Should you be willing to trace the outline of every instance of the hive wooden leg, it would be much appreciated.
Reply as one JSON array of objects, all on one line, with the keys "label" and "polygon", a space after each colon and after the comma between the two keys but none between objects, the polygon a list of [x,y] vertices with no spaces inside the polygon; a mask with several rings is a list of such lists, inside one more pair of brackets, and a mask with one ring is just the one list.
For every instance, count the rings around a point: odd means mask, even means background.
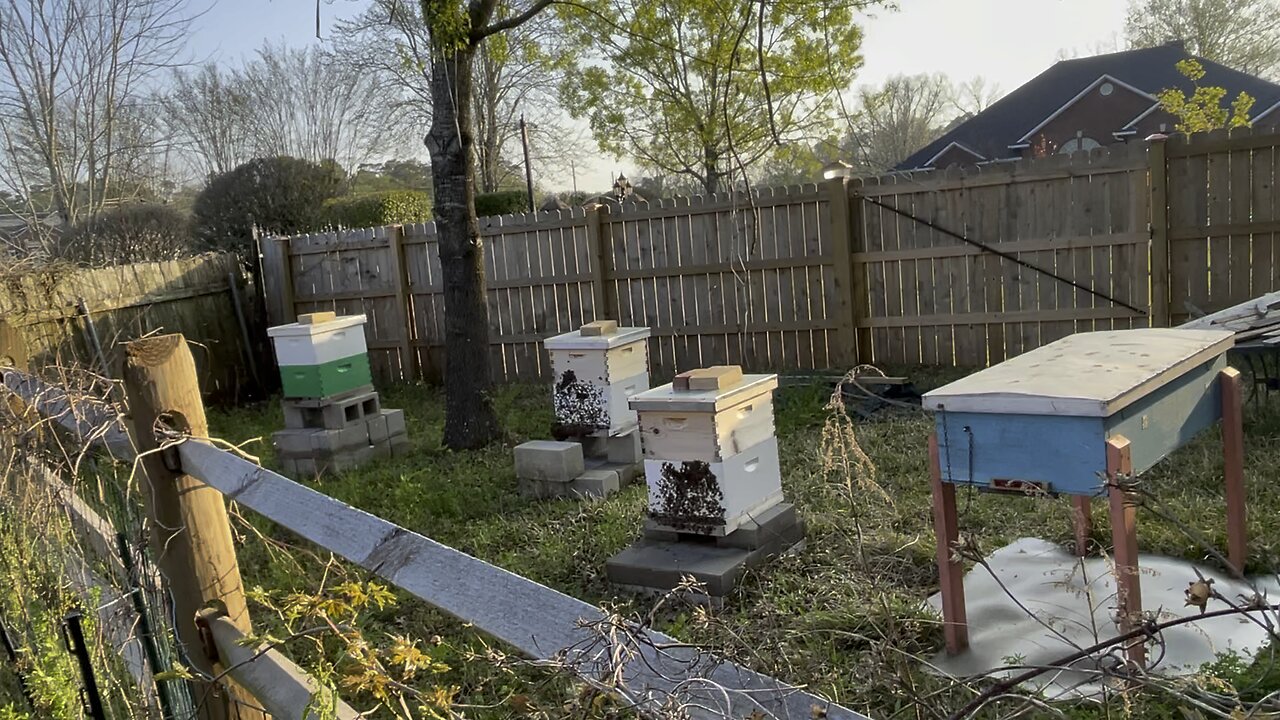
[{"label": "hive wooden leg", "polygon": [[1240,372],[1233,368],[1226,368],[1219,373],[1222,408],[1222,429],[1224,464],[1225,498],[1227,515],[1226,522],[1228,538],[1228,558],[1234,572],[1243,577],[1247,556],[1246,504],[1244,484],[1243,402]]},{"label": "hive wooden leg", "polygon": [[[1126,503],[1125,493],[1114,484],[1117,478],[1131,474],[1132,468],[1129,441],[1120,435],[1107,440],[1106,453],[1110,519],[1112,530],[1120,633],[1126,633],[1134,629],[1141,616],[1142,608],[1136,532],[1136,508]],[[1145,664],[1146,644],[1138,640],[1128,646],[1127,654],[1130,661],[1140,667]]]},{"label": "hive wooden leg", "polygon": [[949,654],[957,654],[968,648],[968,637],[963,580],[963,566],[959,561],[952,559],[951,546],[958,538],[958,523],[955,498],[955,485],[942,481],[939,459],[939,451],[936,433],[931,433],[929,440],[929,456],[933,505],[934,524],[937,546],[937,562],[939,573],[946,647]]},{"label": "hive wooden leg", "polygon": [[1088,553],[1088,547],[1092,529],[1091,508],[1091,497],[1083,495],[1074,495],[1072,499],[1072,514],[1076,548],[1075,552],[1078,557],[1086,557]]}]

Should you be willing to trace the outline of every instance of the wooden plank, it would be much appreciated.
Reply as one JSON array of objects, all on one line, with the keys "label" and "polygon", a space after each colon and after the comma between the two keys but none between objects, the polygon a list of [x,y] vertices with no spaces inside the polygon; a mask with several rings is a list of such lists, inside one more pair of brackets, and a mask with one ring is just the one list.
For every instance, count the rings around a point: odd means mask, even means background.
[{"label": "wooden plank", "polygon": [[247,643],[245,634],[220,611],[205,610],[198,614],[195,622],[212,641],[221,665],[227,668],[227,676],[250,692],[261,707],[277,720],[316,720],[321,717],[337,720],[356,720],[365,717],[291,661],[280,651],[265,643]]},{"label": "wooden plank", "polygon": [[[1251,224],[1275,223],[1280,210],[1276,202],[1275,175],[1277,150],[1274,145],[1254,149],[1251,156]],[[1278,289],[1273,279],[1277,239],[1280,239],[1280,223],[1275,230],[1251,229],[1251,275],[1250,280],[1251,294],[1257,295]]]},{"label": "wooden plank", "polygon": [[[901,261],[884,261],[883,265],[885,314],[889,317],[902,317],[904,313],[902,294],[902,276]],[[897,213],[882,210],[880,217],[881,225],[881,247],[888,252],[901,251],[899,236],[904,224],[912,224],[916,221]],[[891,327],[886,332],[882,355],[878,355],[877,362],[899,365],[905,364],[905,333],[900,327]],[[886,204],[904,211],[910,211],[910,193],[893,195]],[[894,175],[882,179],[882,183],[897,185],[899,179]]]},{"label": "wooden plank", "polygon": [[[975,232],[977,237],[1003,251],[1006,243],[1013,240],[1005,235],[1006,223],[1002,221],[1008,214],[1008,208],[1004,206],[1006,186],[993,185],[974,191],[976,205],[975,218],[976,223]],[[1003,287],[1004,267],[1008,262],[993,254],[985,254],[974,268],[978,270],[983,288],[982,297],[984,312],[998,314],[1004,311]],[[986,324],[986,361],[988,365],[1002,362],[1006,356],[1005,326],[999,322]],[[1009,176],[1008,167],[998,170],[993,169],[986,172],[998,172],[1005,177]]]},{"label": "wooden plank", "polygon": [[[939,313],[937,302],[939,290],[935,274],[936,261],[930,257],[924,257],[916,263],[917,281],[919,285],[917,316],[927,316]],[[925,326],[920,329],[921,362],[927,365],[940,364],[951,365],[950,360],[943,361],[939,360],[939,328]],[[936,192],[925,192],[912,194],[913,211],[917,217],[931,218],[936,216]],[[912,244],[916,250],[932,251],[932,244],[935,236],[933,231],[920,224],[913,229]]]},{"label": "wooden plank", "polygon": [[[1209,238],[1208,243],[1209,256],[1208,261],[1208,294],[1197,302],[1193,300],[1196,306],[1207,312],[1231,305],[1230,268],[1231,240],[1229,236],[1221,238]],[[1208,216],[1204,224],[1231,223],[1231,181],[1230,154],[1226,152],[1212,154],[1208,158],[1209,185],[1208,190]],[[1210,139],[1226,138],[1229,133],[1226,129],[1209,132]]]},{"label": "wooden plank", "polygon": [[[867,198],[906,192],[945,192],[955,190],[966,190],[995,185],[1002,185],[1008,182],[1007,178],[977,174],[946,175],[945,170],[906,176],[896,174],[891,177],[900,177],[904,180],[890,193],[881,182],[875,183],[881,188],[868,193]],[[1067,180],[1077,176],[1078,172],[1068,168],[1066,164],[1046,163],[1042,160],[1015,169],[1012,175],[1013,182],[1029,182],[1040,183]],[[1138,165],[1138,161],[1125,157],[1096,170],[1097,173],[1124,173]]]},{"label": "wooden plank", "polygon": [[[864,264],[867,274],[869,304],[867,318],[883,318],[888,317],[885,274],[886,270],[884,262]],[[883,230],[885,212],[879,204],[863,203],[863,220],[865,247],[868,252],[877,252],[884,249]],[[873,330],[871,334],[872,355],[863,362],[882,363],[887,356],[888,333],[883,330]],[[881,178],[864,178],[863,193],[867,197],[873,192],[879,195],[883,195],[878,189],[881,183]],[[892,206],[893,198],[889,197],[886,203]]]},{"label": "wooden plank", "polygon": [[[692,273],[682,272],[679,276],[679,320],[673,320],[675,325],[682,328],[695,328],[701,307],[707,302],[706,296],[699,294],[699,283]],[[693,227],[695,222],[690,209],[690,198],[681,196],[675,199],[677,231],[677,264],[682,268],[693,263]],[[681,351],[677,356],[676,371],[702,366],[700,339],[695,332],[679,336]]]},{"label": "wooden plank", "polygon": [[401,378],[404,382],[413,383],[420,377],[412,347],[414,325],[412,317],[411,298],[406,270],[406,264],[403,244],[404,228],[398,225],[384,228],[390,262],[388,270],[391,276],[395,301],[397,328],[401,340],[398,356]]},{"label": "wooden plank", "polygon": [[[851,194],[848,243],[850,252],[849,286],[852,306],[850,314],[854,322],[854,337],[856,348],[856,362],[860,364],[873,363],[872,336],[869,331],[858,331],[857,324],[860,320],[869,317],[871,313],[868,278],[869,267],[865,262],[856,259],[859,254],[866,252],[868,248],[865,216],[871,207],[864,199],[864,184],[859,180],[855,180],[850,187]],[[833,249],[839,248],[840,238],[833,233],[832,237]],[[838,273],[835,279],[838,285],[839,279]]]},{"label": "wooden plank", "polygon": [[[1249,149],[1233,150],[1229,156],[1230,169],[1229,220],[1230,224],[1243,224],[1251,221],[1254,216],[1252,209],[1252,155]],[[1229,292],[1225,298],[1218,298],[1217,302],[1233,305],[1251,298],[1256,294],[1252,289],[1251,242],[1250,233],[1237,233],[1229,237]],[[1231,129],[1231,139],[1242,139],[1249,133],[1247,128]]]},{"label": "wooden plank", "polygon": [[[600,609],[460,552],[329,497],[199,440],[187,440],[177,447],[184,471],[204,480],[233,500],[313,543],[364,568],[431,605],[507,643],[533,658],[562,657],[568,665],[587,675],[602,668],[593,649],[600,640],[591,627],[608,617]],[[728,662],[691,662],[696,651],[666,635],[637,627],[629,628],[644,639],[634,644],[637,655],[624,661],[622,675],[640,711],[656,711],[668,697],[676,700],[698,717],[745,717],[758,707],[778,717],[810,717],[814,706],[828,718],[863,719],[861,715],[830,702]],[[701,676],[714,684],[695,681]]]},{"label": "wooden plank", "polygon": [[1170,246],[1169,183],[1167,153],[1167,141],[1159,136],[1150,142],[1148,149],[1148,166],[1150,189],[1150,231],[1151,235],[1150,260],[1151,326],[1167,328],[1170,324]]}]

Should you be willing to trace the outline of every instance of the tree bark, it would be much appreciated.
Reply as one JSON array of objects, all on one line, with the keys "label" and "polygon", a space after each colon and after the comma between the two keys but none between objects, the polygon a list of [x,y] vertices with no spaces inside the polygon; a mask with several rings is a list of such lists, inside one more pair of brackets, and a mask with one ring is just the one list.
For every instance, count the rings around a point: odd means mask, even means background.
[{"label": "tree bark", "polygon": [[467,48],[434,59],[431,80],[433,107],[432,125],[424,141],[431,156],[434,191],[434,208],[439,241],[438,248],[444,283],[445,321],[445,375],[446,413],[443,443],[451,449],[480,448],[498,437],[500,430],[490,395],[492,384],[489,345],[489,322],[482,243],[475,211],[475,180],[473,163],[472,72],[473,49]]}]

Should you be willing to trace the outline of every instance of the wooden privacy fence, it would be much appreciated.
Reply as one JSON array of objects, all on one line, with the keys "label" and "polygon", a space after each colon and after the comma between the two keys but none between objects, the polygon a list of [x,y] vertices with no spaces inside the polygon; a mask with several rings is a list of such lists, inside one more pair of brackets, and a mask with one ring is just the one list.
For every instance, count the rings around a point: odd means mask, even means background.
[{"label": "wooden privacy fence", "polygon": [[0,274],[0,332],[6,335],[1,341],[8,347],[25,346],[25,357],[13,359],[20,364],[44,365],[71,362],[111,373],[118,364],[121,344],[153,332],[181,332],[197,343],[196,356],[205,394],[232,400],[253,382],[256,366],[246,323],[255,323],[258,310],[236,257],[228,254],[209,254],[172,261],[143,263],[88,269],[65,266],[39,267]]},{"label": "wooden privacy fence", "polygon": [[[538,341],[600,317],[653,328],[650,350],[653,373],[660,378],[691,367],[727,362],[774,370],[843,367],[859,362],[978,366],[997,362],[1075,332],[1176,323],[1192,312],[1213,312],[1276,288],[1280,208],[1273,181],[1280,152],[1280,135],[1233,130],[969,168],[904,173],[699,198],[685,198],[481,219],[493,352],[499,380],[546,378],[548,367]],[[270,319],[288,323],[298,313],[321,309],[370,315],[370,353],[380,380],[439,378],[443,372],[443,298],[434,224],[266,239],[263,249]]]}]

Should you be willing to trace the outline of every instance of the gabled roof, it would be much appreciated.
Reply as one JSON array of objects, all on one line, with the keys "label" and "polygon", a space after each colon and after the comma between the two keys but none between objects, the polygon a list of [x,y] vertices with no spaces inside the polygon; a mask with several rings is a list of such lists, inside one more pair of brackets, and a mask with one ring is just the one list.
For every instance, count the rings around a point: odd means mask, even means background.
[{"label": "gabled roof", "polygon": [[[927,166],[927,162],[952,143],[959,143],[988,158],[1009,157],[1009,145],[1015,145],[1032,130],[1105,75],[1150,95],[1167,88],[1181,88],[1189,92],[1193,84],[1177,71],[1176,64],[1190,56],[1180,42],[1156,47],[1107,54],[1058,62],[980,113],[968,119],[900,163],[897,169],[911,169]],[[1259,113],[1280,101],[1280,86],[1262,79],[1198,57],[1205,71],[1201,84],[1224,87],[1231,98],[1243,90],[1256,99],[1255,108]]]}]

